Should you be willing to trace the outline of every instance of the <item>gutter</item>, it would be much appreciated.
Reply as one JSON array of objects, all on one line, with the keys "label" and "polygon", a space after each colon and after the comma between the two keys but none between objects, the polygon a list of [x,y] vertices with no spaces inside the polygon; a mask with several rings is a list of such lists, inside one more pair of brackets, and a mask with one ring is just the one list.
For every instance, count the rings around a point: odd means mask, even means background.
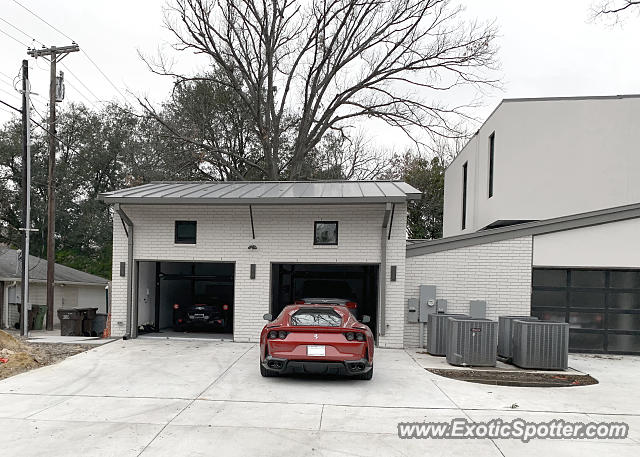
[{"label": "gutter", "polygon": [[387,277],[386,266],[386,261],[387,241],[390,236],[390,225],[392,222],[393,213],[395,208],[395,204],[387,203],[385,207],[385,211],[382,223],[381,232],[381,260],[379,276],[380,278],[379,285],[380,296],[378,318],[378,334],[383,337],[386,333],[386,281]]},{"label": "gutter", "polygon": [[124,339],[133,338],[137,338],[137,326],[133,324],[132,287],[133,274],[132,273],[133,268],[134,224],[118,203],[115,203],[114,208],[115,212],[119,215],[123,224],[128,240],[128,257],[126,269],[127,273],[127,302],[126,325],[126,329]]}]

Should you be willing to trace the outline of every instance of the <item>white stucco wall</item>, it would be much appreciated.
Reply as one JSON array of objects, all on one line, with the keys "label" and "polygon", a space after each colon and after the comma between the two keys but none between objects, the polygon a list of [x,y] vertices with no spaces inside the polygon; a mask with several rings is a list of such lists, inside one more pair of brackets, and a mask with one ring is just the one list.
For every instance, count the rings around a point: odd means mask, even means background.
[{"label": "white stucco wall", "polygon": [[[640,97],[623,98],[515,101],[505,100],[489,118],[446,170],[445,177],[444,217],[443,231],[445,237],[476,231],[498,220],[541,220],[640,202],[640,180],[636,178],[640,165],[640,130],[637,126],[637,120],[640,116]],[[468,166],[467,230],[461,231],[462,197],[462,166],[466,161]],[[489,165],[489,136],[495,131],[494,196],[488,199]]]},{"label": "white stucco wall", "polygon": [[[419,285],[435,285],[437,297],[448,300],[448,312],[459,313],[469,313],[469,300],[485,300],[487,304],[487,318],[496,320],[500,315],[530,315],[532,241],[531,236],[519,238],[409,257],[406,263],[405,301],[411,298],[419,298]],[[404,343],[405,347],[419,347],[419,323],[405,323]],[[405,304],[405,320],[408,308]],[[426,323],[425,325],[425,343],[426,341]]]},{"label": "white stucco wall", "polygon": [[[261,316],[270,310],[271,285],[271,263],[354,263],[379,264],[381,260],[381,245],[382,225],[385,209],[385,204],[362,205],[291,205],[271,206],[253,205],[253,212],[256,238],[252,239],[249,206],[141,205],[121,205],[134,224],[134,257],[136,261],[153,260],[176,261],[218,261],[235,263],[234,340],[239,341],[257,341],[264,322]],[[386,301],[386,335],[379,338],[379,345],[385,347],[402,347],[404,331],[404,279],[406,224],[406,204],[396,204],[391,239],[387,242]],[[114,215],[113,272],[112,335],[121,336],[125,334],[126,311],[126,277],[120,277],[120,262],[127,262],[127,239],[120,217]],[[319,220],[339,221],[339,246],[313,246],[314,221]],[[174,226],[175,220],[197,220],[197,245],[174,244]],[[391,264],[397,266],[397,281],[388,281]],[[256,264],[256,280],[249,279],[250,264]],[[248,245],[256,245],[258,249],[250,250]]]},{"label": "white stucco wall", "polygon": [[633,219],[622,221],[560,232],[534,236],[534,249],[533,262],[534,266],[571,267],[603,267],[614,268],[618,267],[631,268],[640,268],[640,219]]}]

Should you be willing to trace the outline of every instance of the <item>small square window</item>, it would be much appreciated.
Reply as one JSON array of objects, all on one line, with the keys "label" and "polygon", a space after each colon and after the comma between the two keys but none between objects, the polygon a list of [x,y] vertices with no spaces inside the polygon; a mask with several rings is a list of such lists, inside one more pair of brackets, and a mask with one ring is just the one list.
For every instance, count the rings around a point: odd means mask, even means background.
[{"label": "small square window", "polygon": [[338,222],[334,221],[315,221],[314,240],[314,245],[338,245]]},{"label": "small square window", "polygon": [[197,225],[197,221],[175,221],[175,244],[196,244]]}]

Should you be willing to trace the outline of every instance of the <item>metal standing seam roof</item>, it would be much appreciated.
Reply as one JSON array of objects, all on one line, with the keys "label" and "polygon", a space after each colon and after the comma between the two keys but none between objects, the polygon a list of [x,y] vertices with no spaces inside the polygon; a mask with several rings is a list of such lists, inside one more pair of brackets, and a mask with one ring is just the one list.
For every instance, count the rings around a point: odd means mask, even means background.
[{"label": "metal standing seam roof", "polygon": [[491,229],[438,239],[429,240],[409,239],[406,243],[407,257],[411,257],[490,243],[527,236],[532,236],[558,232],[640,218],[640,203],[615,207],[549,219],[529,222]]},{"label": "metal standing seam roof", "polygon": [[[92,285],[107,285],[109,280],[59,264],[55,264],[55,283],[60,283]],[[21,265],[18,265],[18,251],[9,248],[0,244],[0,280],[12,280],[20,281],[22,278],[22,270]],[[46,276],[47,264],[46,260],[30,255],[29,260],[30,280],[38,282],[46,281]]]},{"label": "metal standing seam roof", "polygon": [[338,204],[351,203],[398,203],[421,198],[421,192],[403,181],[307,181],[251,182],[239,181],[231,182],[225,181],[211,182],[155,182],[135,187],[100,194],[98,198],[108,203],[147,204],[173,204],[180,203],[203,204],[284,204],[334,203]]}]

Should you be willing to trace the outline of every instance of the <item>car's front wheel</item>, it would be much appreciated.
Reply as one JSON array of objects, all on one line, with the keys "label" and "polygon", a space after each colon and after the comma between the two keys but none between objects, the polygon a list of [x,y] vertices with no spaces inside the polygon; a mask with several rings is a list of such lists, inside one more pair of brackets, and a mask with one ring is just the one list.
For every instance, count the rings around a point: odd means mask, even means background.
[{"label": "car's front wheel", "polygon": [[371,380],[373,376],[373,366],[369,371],[358,375],[358,379],[365,380]]},{"label": "car's front wheel", "polygon": [[266,368],[260,362],[260,372],[263,378],[264,377],[274,377],[278,376],[278,373],[277,372]]}]

